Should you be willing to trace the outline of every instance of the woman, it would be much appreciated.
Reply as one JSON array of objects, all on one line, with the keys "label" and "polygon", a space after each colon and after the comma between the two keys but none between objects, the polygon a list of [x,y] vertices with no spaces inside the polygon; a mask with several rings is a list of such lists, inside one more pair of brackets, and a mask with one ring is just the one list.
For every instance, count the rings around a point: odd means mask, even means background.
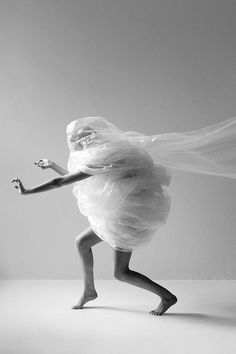
[{"label": "woman", "polygon": [[109,243],[114,250],[114,275],[117,279],[153,292],[160,297],[160,302],[157,308],[149,312],[154,315],[162,315],[173,305],[177,302],[176,296],[144,275],[130,269],[129,264],[133,249],[148,243],[159,228],[165,224],[170,210],[170,197],[166,191],[171,179],[169,168],[221,176],[232,178],[236,178],[236,117],[205,128],[183,133],[173,133],[151,136],[147,136],[134,132],[123,132],[102,117],[88,117],[72,121],[67,127],[67,140],[70,151],[69,161],[67,165],[68,171],[47,159],[40,160],[35,164],[42,168],[51,168],[62,176],[30,189],[25,189],[20,179],[16,178],[12,180],[21,194],[30,194],[49,190],[69,184],[74,183],[73,192],[77,199],[79,210],[89,219],[90,227],[80,234],[76,240],[76,245],[82,260],[84,276],[84,291],[78,302],[72,309],[82,309],[85,303],[96,298],[97,294],[94,284],[92,247],[102,241]]}]

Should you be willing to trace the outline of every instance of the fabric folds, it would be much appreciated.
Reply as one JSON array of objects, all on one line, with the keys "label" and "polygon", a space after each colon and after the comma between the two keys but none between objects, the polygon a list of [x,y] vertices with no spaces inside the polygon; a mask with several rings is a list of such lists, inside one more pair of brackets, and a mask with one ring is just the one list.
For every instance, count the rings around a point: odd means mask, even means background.
[{"label": "fabric folds", "polygon": [[236,118],[231,118],[222,122],[203,128],[181,133],[177,132],[149,136],[136,132],[124,132],[102,117],[88,117],[75,120],[67,125],[67,140],[70,151],[69,159],[67,165],[69,172],[81,171],[90,174],[89,178],[74,184],[73,191],[82,214],[86,216],[97,235],[117,250],[130,251],[149,242],[155,234],[166,222],[170,211],[171,199],[166,189],[171,181],[171,173],[173,169],[197,173],[208,174],[231,178],[236,178]]}]

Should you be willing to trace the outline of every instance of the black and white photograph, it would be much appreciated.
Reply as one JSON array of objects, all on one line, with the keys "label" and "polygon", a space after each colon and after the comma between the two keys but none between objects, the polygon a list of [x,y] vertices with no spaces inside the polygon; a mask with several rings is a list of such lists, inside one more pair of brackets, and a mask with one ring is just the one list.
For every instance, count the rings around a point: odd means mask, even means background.
[{"label": "black and white photograph", "polygon": [[0,354],[236,354],[236,14],[236,0],[0,0],[0,64],[1,170],[0,296]]}]

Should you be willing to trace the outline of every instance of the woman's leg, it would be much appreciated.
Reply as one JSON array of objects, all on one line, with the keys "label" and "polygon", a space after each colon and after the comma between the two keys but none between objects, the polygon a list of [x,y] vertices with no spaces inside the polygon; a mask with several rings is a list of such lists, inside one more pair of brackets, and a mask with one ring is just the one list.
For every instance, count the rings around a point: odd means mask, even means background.
[{"label": "woman's leg", "polygon": [[94,232],[90,226],[89,228],[83,231],[76,239],[76,246],[81,259],[83,272],[84,276],[84,289],[83,293],[81,297],[76,305],[71,308],[74,309],[82,309],[85,303],[94,299],[98,296],[95,287],[94,283],[93,266],[94,266],[93,255],[91,247],[97,244],[102,241]]},{"label": "woman's leg", "polygon": [[176,296],[166,289],[153,281],[144,275],[129,269],[129,264],[132,252],[122,252],[115,249],[114,260],[114,275],[117,280],[123,281],[135,286],[143,288],[156,294],[161,297],[161,301],[158,307],[150,312],[151,314],[156,315],[161,315],[166,312],[169,307],[175,304],[177,300]]}]

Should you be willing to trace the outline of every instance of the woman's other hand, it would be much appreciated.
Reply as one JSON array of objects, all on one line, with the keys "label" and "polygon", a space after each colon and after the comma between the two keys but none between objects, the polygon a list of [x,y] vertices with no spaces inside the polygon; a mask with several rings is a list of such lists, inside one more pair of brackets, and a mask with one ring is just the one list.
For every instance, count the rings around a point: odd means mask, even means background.
[{"label": "woman's other hand", "polygon": [[23,184],[19,178],[14,178],[10,181],[13,183],[17,183],[13,186],[17,189],[18,189],[19,193],[22,194],[27,194],[27,190],[26,189],[23,185]]},{"label": "woman's other hand", "polygon": [[33,163],[36,165],[36,166],[41,168],[44,169],[52,168],[53,164],[53,162],[48,159],[41,159],[38,161]]}]

